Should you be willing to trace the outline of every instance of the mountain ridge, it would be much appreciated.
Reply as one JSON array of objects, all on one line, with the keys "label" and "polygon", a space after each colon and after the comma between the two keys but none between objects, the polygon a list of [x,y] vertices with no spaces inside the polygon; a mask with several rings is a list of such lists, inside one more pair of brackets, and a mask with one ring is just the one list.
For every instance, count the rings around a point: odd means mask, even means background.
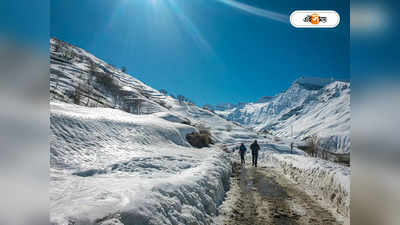
[{"label": "mountain ridge", "polygon": [[330,150],[336,152],[350,152],[350,83],[343,80],[329,78],[307,77],[302,76],[294,81],[288,89],[273,97],[261,102],[251,102],[241,107],[238,107],[227,110],[216,110],[215,112],[227,119],[239,123],[248,128],[261,132],[265,131],[280,136],[301,140],[309,136],[318,135],[321,139],[321,145]]}]

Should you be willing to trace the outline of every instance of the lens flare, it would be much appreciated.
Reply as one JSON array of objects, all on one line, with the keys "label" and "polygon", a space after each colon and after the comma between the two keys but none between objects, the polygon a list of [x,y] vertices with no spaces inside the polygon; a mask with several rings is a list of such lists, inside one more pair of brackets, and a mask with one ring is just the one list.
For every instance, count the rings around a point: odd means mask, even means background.
[{"label": "lens flare", "polygon": [[173,0],[169,0],[168,2],[175,15],[177,16],[179,20],[182,24],[187,32],[191,35],[192,38],[200,49],[206,52],[210,55],[216,57],[215,51],[213,49],[197,28],[192,22],[189,17],[185,14],[181,7]]},{"label": "lens flare", "polygon": [[253,15],[254,15],[270,19],[276,21],[285,23],[289,23],[289,16],[284,14],[278,13],[268,10],[262,9],[238,2],[234,0],[217,0],[217,1],[225,4],[231,7],[244,11]]}]

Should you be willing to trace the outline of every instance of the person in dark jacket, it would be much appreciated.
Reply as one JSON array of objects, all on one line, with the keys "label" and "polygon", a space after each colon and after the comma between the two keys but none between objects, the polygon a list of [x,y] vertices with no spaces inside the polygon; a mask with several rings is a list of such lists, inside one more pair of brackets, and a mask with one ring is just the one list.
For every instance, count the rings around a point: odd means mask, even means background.
[{"label": "person in dark jacket", "polygon": [[293,142],[291,142],[290,146],[291,154],[293,154]]},{"label": "person in dark jacket", "polygon": [[260,149],[260,147],[257,142],[257,140],[256,140],[251,144],[250,148],[252,151],[252,165],[256,167],[257,167],[258,153]]},{"label": "person in dark jacket", "polygon": [[246,151],[247,150],[243,143],[242,142],[239,148],[239,151],[241,159],[241,163],[242,165],[245,164],[245,157],[244,159]]}]

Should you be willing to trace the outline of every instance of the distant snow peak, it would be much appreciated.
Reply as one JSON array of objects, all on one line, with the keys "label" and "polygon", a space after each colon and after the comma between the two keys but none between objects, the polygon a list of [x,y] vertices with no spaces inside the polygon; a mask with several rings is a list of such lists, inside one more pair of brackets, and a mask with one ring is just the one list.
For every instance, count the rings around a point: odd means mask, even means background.
[{"label": "distant snow peak", "polygon": [[217,110],[222,110],[220,111],[224,110],[228,110],[233,108],[237,106],[231,103],[222,103],[224,104],[219,104],[215,106],[216,111]]},{"label": "distant snow peak", "polygon": [[225,118],[241,124],[249,128],[259,131],[267,131],[277,136],[292,137],[299,139],[315,134],[321,137],[321,142],[330,143],[325,146],[332,151],[348,152],[350,149],[350,83],[343,80],[339,80],[331,78],[308,77],[302,76],[293,82],[293,84],[285,91],[273,97],[266,96],[253,103],[249,103],[229,109],[216,111],[216,113]]},{"label": "distant snow peak", "polygon": [[264,96],[260,98],[257,102],[258,103],[263,103],[271,101],[274,97],[272,96]]},{"label": "distant snow peak", "polygon": [[312,84],[322,86],[324,86],[336,80],[333,77],[329,78],[316,77],[306,76],[302,76],[295,81],[296,83],[307,84]]}]

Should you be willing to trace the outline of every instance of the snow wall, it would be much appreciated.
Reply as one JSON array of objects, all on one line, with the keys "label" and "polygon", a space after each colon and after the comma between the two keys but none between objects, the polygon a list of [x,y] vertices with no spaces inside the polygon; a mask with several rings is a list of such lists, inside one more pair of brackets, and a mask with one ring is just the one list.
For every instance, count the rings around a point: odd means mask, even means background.
[{"label": "snow wall", "polygon": [[327,161],[318,158],[314,158],[297,155],[281,154],[269,153],[271,154],[264,154],[261,160],[266,163],[280,168],[284,174],[288,176],[292,180],[306,187],[307,191],[311,191],[311,194],[317,195],[323,197],[325,201],[329,203],[332,207],[337,208],[337,212],[346,217],[349,217],[350,213],[350,178],[351,172],[350,168]]}]

